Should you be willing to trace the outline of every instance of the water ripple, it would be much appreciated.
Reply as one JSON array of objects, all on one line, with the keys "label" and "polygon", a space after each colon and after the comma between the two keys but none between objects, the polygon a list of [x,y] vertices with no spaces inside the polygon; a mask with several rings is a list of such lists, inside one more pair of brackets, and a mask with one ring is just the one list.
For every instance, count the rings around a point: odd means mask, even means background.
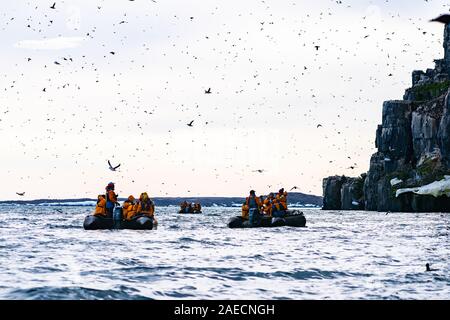
[{"label": "water ripple", "polygon": [[[203,215],[181,216],[172,208],[157,208],[158,229],[149,231],[118,230],[86,231],[82,228],[83,219],[92,209],[84,207],[62,207],[62,213],[46,206],[0,206],[1,231],[0,238],[0,298],[5,299],[448,299],[450,292],[449,240],[450,216],[446,214],[420,213],[396,213],[358,212],[305,210],[308,228],[227,229],[226,224],[230,216],[239,214],[239,208],[205,208]],[[425,263],[430,263],[437,271],[425,272]]]}]

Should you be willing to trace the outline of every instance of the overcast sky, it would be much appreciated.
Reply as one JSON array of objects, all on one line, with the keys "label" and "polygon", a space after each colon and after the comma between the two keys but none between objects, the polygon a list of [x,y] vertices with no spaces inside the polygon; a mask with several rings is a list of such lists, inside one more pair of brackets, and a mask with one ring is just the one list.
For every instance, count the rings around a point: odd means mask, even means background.
[{"label": "overcast sky", "polygon": [[[433,59],[443,58],[443,25],[427,21],[450,10],[446,1],[366,1],[202,0],[129,0],[85,1],[56,1],[55,9],[50,8],[54,1],[9,1],[2,4],[0,27],[1,45],[0,56],[0,132],[1,140],[0,199],[18,199],[16,192],[27,192],[21,199],[93,197],[102,192],[109,181],[114,181],[120,197],[145,191],[154,196],[245,196],[252,187],[259,195],[284,187],[298,186],[300,192],[322,195],[322,178],[333,174],[356,176],[368,170],[370,155],[374,152],[375,130],[381,119],[381,107],[384,100],[401,99],[406,88],[410,86],[412,70],[434,67]],[[119,172],[109,171],[107,163],[108,158],[115,165],[121,163]],[[210,87],[211,94],[203,93]]]}]

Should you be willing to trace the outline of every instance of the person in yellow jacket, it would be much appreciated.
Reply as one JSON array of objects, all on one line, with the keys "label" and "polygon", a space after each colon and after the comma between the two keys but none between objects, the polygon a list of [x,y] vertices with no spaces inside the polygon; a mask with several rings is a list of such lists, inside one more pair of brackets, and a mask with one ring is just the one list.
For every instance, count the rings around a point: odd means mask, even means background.
[{"label": "person in yellow jacket", "polygon": [[178,212],[182,213],[186,213],[186,209],[188,206],[188,205],[187,201],[183,201],[180,205],[180,211]]},{"label": "person in yellow jacket", "polygon": [[263,202],[263,211],[265,215],[271,216],[272,214],[272,209],[274,198],[274,194],[272,193],[270,193]]},{"label": "person in yellow jacket", "polygon": [[287,192],[283,190],[285,189],[283,188],[281,188],[278,193],[276,197],[277,201],[279,204],[279,209],[282,210],[287,210]]},{"label": "person in yellow jacket", "polygon": [[136,214],[141,215],[146,215],[153,218],[156,221],[153,223],[157,224],[157,220],[154,216],[155,207],[153,201],[151,200],[146,192],[142,193],[141,193],[137,207]]},{"label": "person in yellow jacket", "polygon": [[272,212],[272,216],[277,217],[284,217],[286,213],[287,209],[287,192],[285,192],[283,187],[282,190],[281,188],[273,201]]},{"label": "person in yellow jacket", "polygon": [[197,202],[197,203],[194,204],[193,208],[193,212],[196,213],[200,213],[201,211],[201,204]]},{"label": "person in yellow jacket", "polygon": [[132,217],[136,215],[137,209],[137,204],[135,199],[131,194],[124,203],[122,207],[123,209],[123,217],[124,219],[129,221]]},{"label": "person in yellow jacket", "polygon": [[93,214],[95,216],[105,216],[106,218],[106,202],[105,195],[98,195],[98,198],[95,210]]}]

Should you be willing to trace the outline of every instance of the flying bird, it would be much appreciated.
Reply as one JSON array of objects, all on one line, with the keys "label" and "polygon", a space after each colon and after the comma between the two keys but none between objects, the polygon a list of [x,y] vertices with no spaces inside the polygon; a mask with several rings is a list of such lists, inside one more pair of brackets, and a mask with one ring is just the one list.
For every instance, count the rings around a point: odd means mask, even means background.
[{"label": "flying bird", "polygon": [[429,21],[432,22],[438,22],[446,24],[449,24],[450,22],[450,14],[443,14],[438,17],[431,20]]},{"label": "flying bird", "polygon": [[319,50],[319,47],[321,46],[315,45],[315,49],[318,50]]},{"label": "flying bird", "polygon": [[295,189],[299,189],[298,188],[297,186],[293,186],[290,190],[291,191]]},{"label": "flying bird", "polygon": [[109,160],[108,161],[109,169],[112,171],[116,171],[116,169],[120,167],[120,164],[114,167],[112,166]]},{"label": "flying bird", "polygon": [[191,122],[186,125],[192,127],[194,126],[192,125],[194,121],[193,119]]},{"label": "flying bird", "polygon": [[254,170],[251,172],[256,172],[260,173],[264,172],[264,169],[256,169],[258,170]]},{"label": "flying bird", "polygon": [[55,7],[56,3],[52,3],[54,4],[49,8],[53,9],[57,9]]},{"label": "flying bird", "polygon": [[323,125],[319,124],[318,123],[317,128],[322,127],[322,126]]},{"label": "flying bird", "polygon": [[64,212],[60,209],[56,209],[57,212],[62,213]]},{"label": "flying bird", "polygon": [[20,192],[22,193],[16,192],[16,194],[20,196],[24,196],[25,194],[25,192]]},{"label": "flying bird", "polygon": [[209,89],[205,90],[205,94],[211,94],[211,88],[207,88]]}]

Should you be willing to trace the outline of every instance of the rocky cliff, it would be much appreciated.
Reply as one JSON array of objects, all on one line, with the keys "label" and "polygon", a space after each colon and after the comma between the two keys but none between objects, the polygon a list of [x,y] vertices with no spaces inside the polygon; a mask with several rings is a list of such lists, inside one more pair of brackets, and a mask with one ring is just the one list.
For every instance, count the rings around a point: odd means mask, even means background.
[{"label": "rocky cliff", "polygon": [[450,212],[450,25],[446,24],[444,32],[444,59],[435,60],[435,68],[412,72],[412,87],[407,89],[402,100],[383,102],[382,123],[377,127],[375,142],[377,152],[371,156],[369,171],[359,178],[337,177],[328,177],[323,180],[323,188],[324,196],[323,209],[338,210],[360,209],[382,211],[435,211]]}]

